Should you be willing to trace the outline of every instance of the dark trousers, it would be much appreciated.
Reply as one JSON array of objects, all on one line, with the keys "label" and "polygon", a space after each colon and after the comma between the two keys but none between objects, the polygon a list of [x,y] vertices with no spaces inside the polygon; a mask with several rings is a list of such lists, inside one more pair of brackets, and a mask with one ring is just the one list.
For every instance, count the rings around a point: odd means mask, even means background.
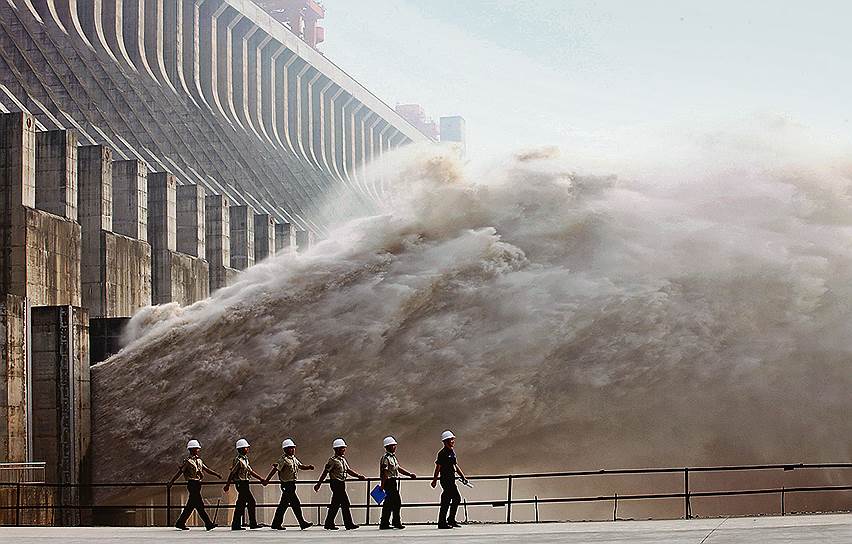
[{"label": "dark trousers", "polygon": [[212,523],[205,510],[201,491],[202,485],[200,481],[190,480],[187,483],[187,489],[189,494],[187,502],[176,523],[176,526],[185,526],[185,525],[193,510],[197,511],[199,516],[204,523],[208,528]]},{"label": "dark trousers", "polygon": [[399,490],[399,479],[387,479],[384,485],[384,489],[386,496],[382,505],[381,526],[388,527],[392,516],[393,516],[393,526],[401,526],[401,498]]},{"label": "dark trousers", "polygon": [[461,499],[455,480],[445,480],[441,479],[440,483],[442,490],[438,523],[440,526],[448,523],[456,523],[456,515]]},{"label": "dark trousers", "polygon": [[355,525],[352,519],[350,509],[350,502],[346,490],[344,481],[336,480],[330,480],[330,484],[332,496],[325,522],[325,527],[329,527],[334,526],[334,521],[337,514],[338,510],[342,511],[343,520],[346,527],[350,527]]},{"label": "dark trousers", "polygon": [[274,515],[272,523],[272,527],[278,527],[282,525],[285,513],[288,506],[292,508],[296,518],[300,525],[304,525],[305,522],[302,513],[299,499],[296,493],[296,482],[285,482],[280,484],[282,492],[280,501]]},{"label": "dark trousers", "polygon": [[256,515],[256,502],[251,492],[249,482],[247,481],[237,481],[236,486],[238,496],[232,521],[232,528],[241,527],[244,514],[247,508],[250,526],[257,526]]}]

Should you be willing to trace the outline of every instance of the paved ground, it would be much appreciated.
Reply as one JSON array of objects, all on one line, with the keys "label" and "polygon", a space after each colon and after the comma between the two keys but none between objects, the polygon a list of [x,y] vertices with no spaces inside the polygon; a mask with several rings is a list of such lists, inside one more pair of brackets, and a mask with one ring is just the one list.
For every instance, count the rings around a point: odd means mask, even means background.
[{"label": "paved ground", "polygon": [[852,542],[852,514],[837,515],[799,516],[673,521],[604,522],[497,525],[472,525],[450,531],[440,531],[433,527],[410,527],[402,531],[380,531],[375,527],[365,527],[355,531],[339,531],[332,533],[321,529],[274,531],[266,529],[236,533],[220,528],[208,533],[201,529],[181,532],[173,529],[157,528],[28,528],[0,527],[0,542],[19,544],[23,543],[60,542],[67,544],[96,544],[106,542],[118,542],[124,544],[154,544],[158,542],[201,543],[214,542],[280,542],[288,540],[318,542],[346,541],[355,544],[381,542],[411,542],[426,544],[448,541],[465,544],[525,541],[547,543],[652,543],[715,544],[730,543],[747,544],[794,543],[847,544]]}]

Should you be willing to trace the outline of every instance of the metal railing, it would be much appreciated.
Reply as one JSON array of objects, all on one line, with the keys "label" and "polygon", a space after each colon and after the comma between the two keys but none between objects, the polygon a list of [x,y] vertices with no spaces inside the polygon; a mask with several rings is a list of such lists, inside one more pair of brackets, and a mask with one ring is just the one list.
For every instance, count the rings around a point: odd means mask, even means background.
[{"label": "metal railing", "polygon": [[[619,519],[619,508],[626,502],[665,500],[682,502],[682,519],[694,518],[693,502],[699,499],[777,495],[779,509],[771,513],[788,514],[787,501],[791,495],[819,493],[838,494],[852,491],[852,473],[843,475],[843,485],[776,485],[729,489],[705,489],[707,482],[696,488],[694,479],[699,475],[730,473],[772,474],[777,476],[796,471],[822,474],[814,480],[823,482],[830,479],[824,474],[829,471],[843,471],[852,468],[852,463],[831,463],[799,464],[782,464],[630,469],[613,469],[472,476],[467,479],[473,482],[505,483],[505,495],[484,499],[464,501],[464,510],[475,507],[503,508],[505,512],[505,522],[530,521],[540,522],[539,507],[549,505],[564,505],[582,503],[612,503],[612,520]],[[165,513],[166,526],[172,524],[182,505],[173,502],[174,486],[183,489],[183,485],[160,482],[111,482],[88,484],[58,484],[20,481],[11,483],[0,482],[0,487],[16,487],[16,504],[0,506],[0,511],[15,509],[15,525],[21,524],[21,513],[28,509],[81,509],[106,511],[115,510],[146,510]],[[678,479],[677,490],[652,493],[647,492],[609,493],[579,496],[540,497],[538,493],[519,497],[516,491],[518,482],[530,483],[545,479],[573,479],[585,477],[641,477],[650,475],[662,475]],[[78,488],[90,491],[117,488],[148,488],[165,492],[165,504],[124,504],[112,502],[108,504],[21,504],[22,490],[30,487],[51,488]],[[365,484],[364,502],[350,505],[355,510],[364,510],[365,524],[371,525],[371,510],[380,510],[381,506],[372,502],[370,492],[379,481],[376,477],[362,481],[348,480],[349,486]],[[533,507],[534,518],[522,520],[513,519],[513,506]],[[405,502],[405,509],[438,508],[439,502]],[[302,502],[303,509],[317,509],[317,520],[321,509],[328,505],[324,502]],[[834,511],[852,511],[852,493],[842,500],[842,506]],[[234,510],[235,504],[217,504],[217,509]],[[203,486],[223,486],[224,482],[204,481]],[[277,503],[259,503],[257,508],[275,508]],[[404,479],[404,481],[429,482],[431,478]],[[313,485],[315,480],[296,482],[300,486]]]},{"label": "metal railing", "polygon": [[5,484],[30,483],[45,483],[45,462],[21,462],[19,463],[0,463],[0,485]]}]

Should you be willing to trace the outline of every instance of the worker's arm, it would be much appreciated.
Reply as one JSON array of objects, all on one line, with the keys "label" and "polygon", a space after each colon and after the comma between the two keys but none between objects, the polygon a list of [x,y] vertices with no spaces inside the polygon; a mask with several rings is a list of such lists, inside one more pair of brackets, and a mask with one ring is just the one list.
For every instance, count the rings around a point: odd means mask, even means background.
[{"label": "worker's arm", "polygon": [[268,484],[271,479],[271,478],[277,470],[278,469],[278,465],[277,464],[273,464],[271,469],[267,476],[263,481],[264,485]]},{"label": "worker's arm", "polygon": [[326,467],[323,471],[314,487],[314,491],[318,491],[327,474],[328,474],[328,468]]},{"label": "worker's arm", "polygon": [[385,488],[385,483],[387,479],[386,472],[384,464],[384,460],[383,459],[381,463],[380,461],[380,486],[383,491]]},{"label": "worker's arm", "polygon": [[261,476],[255,471],[252,469],[250,469],[250,474],[253,476],[265,486],[269,483]]},{"label": "worker's arm", "polygon": [[226,493],[229,489],[230,484],[233,478],[236,473],[238,467],[238,463],[235,462],[234,465],[231,470],[227,477],[225,487],[224,485],[223,489]]},{"label": "worker's arm", "polygon": [[217,472],[211,469],[205,465],[203,465],[203,471],[216,477],[220,479],[222,479],[222,475]]},{"label": "worker's arm", "polygon": [[362,480],[367,480],[366,476],[363,475],[357,472],[356,472],[350,468],[346,469],[347,474]]},{"label": "worker's arm", "polygon": [[416,474],[413,473],[401,467],[399,467],[399,472],[411,478],[416,478]]},{"label": "worker's arm", "polygon": [[185,462],[181,464],[176,473],[171,479],[169,482],[169,485],[172,485],[182,473],[186,461],[183,461]]},{"label": "worker's arm", "polygon": [[456,472],[458,473],[462,480],[463,481],[467,481],[467,479],[462,470],[458,464],[456,464],[455,467]]},{"label": "worker's arm", "polygon": [[432,488],[436,487],[440,471],[440,465],[436,464],[432,480],[430,484]]},{"label": "worker's arm", "polygon": [[312,465],[307,465],[299,464],[299,469],[302,470],[314,470],[316,466]]}]

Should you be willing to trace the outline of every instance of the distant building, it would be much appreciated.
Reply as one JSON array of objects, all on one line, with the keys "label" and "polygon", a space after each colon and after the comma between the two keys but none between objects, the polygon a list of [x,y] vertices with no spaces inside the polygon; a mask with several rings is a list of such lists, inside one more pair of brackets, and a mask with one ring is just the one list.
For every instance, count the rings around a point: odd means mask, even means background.
[{"label": "distant building", "polygon": [[395,110],[398,114],[421,132],[430,138],[437,141],[439,137],[438,129],[436,124],[431,118],[427,117],[424,108],[418,104],[397,104]]},{"label": "distant building", "polygon": [[441,142],[448,142],[456,144],[462,158],[466,156],[466,128],[465,119],[460,116],[448,116],[440,118],[440,138]]},{"label": "distant building", "polygon": [[320,1],[313,0],[254,0],[258,5],[268,12],[277,20],[286,26],[294,33],[316,50],[318,44],[323,42],[325,38],[325,29],[316,25],[318,20],[324,18],[325,10]]}]

